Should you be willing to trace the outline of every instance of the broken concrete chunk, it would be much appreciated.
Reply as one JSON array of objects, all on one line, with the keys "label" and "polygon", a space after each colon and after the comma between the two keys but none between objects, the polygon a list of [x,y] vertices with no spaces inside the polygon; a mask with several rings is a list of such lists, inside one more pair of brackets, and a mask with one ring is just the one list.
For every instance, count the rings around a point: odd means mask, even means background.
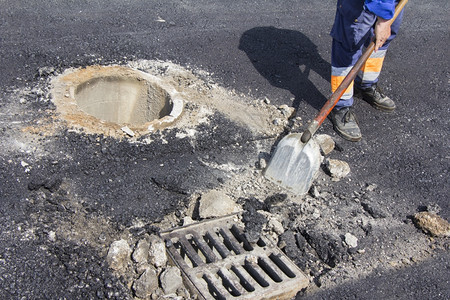
[{"label": "broken concrete chunk", "polygon": [[272,218],[269,218],[268,226],[272,229],[272,231],[279,235],[283,234],[284,232],[284,228],[281,222],[274,217],[270,217]]},{"label": "broken concrete chunk", "polygon": [[49,233],[48,231],[48,239],[52,242],[56,241],[56,233],[54,231],[50,231]]},{"label": "broken concrete chunk", "polygon": [[357,237],[356,237],[350,233],[346,233],[344,238],[345,243],[351,248],[356,248],[358,244],[358,240]]},{"label": "broken concrete chunk", "polygon": [[203,194],[200,199],[199,210],[199,214],[201,218],[205,218],[218,217],[228,215],[234,213],[241,211],[240,210],[239,206],[228,196],[222,192],[214,190],[207,193]]},{"label": "broken concrete chunk", "polygon": [[267,167],[267,163],[266,159],[261,157],[258,162],[259,169],[263,170]]},{"label": "broken concrete chunk", "polygon": [[313,186],[310,188],[309,193],[312,197],[317,199],[317,198],[321,197],[320,191],[319,191],[318,187],[313,185]]},{"label": "broken concrete chunk", "polygon": [[189,216],[185,216],[183,219],[183,226],[185,226],[195,223],[195,221]]},{"label": "broken concrete chunk", "polygon": [[132,287],[134,291],[136,296],[140,298],[145,298],[151,295],[158,287],[158,279],[156,273],[156,271],[151,267],[150,267],[135,281]]},{"label": "broken concrete chunk", "polygon": [[321,215],[320,216],[320,211],[316,208],[314,208],[312,215],[313,219],[319,219]]},{"label": "broken concrete chunk", "polygon": [[145,263],[141,263],[137,264],[136,269],[136,273],[138,274],[142,274],[149,268],[154,268],[153,266],[146,262]]},{"label": "broken concrete chunk", "polygon": [[342,161],[334,159],[328,159],[326,162],[326,168],[332,178],[338,180],[343,178],[347,176],[350,172],[350,168],[347,162]]},{"label": "broken concrete chunk", "polygon": [[161,267],[166,265],[167,261],[166,248],[163,240],[156,236],[157,235],[152,235],[150,238],[149,257],[152,264],[157,267]]},{"label": "broken concrete chunk", "polygon": [[135,134],[134,131],[133,131],[127,126],[125,126],[121,128],[122,131],[131,137],[134,137]]},{"label": "broken concrete chunk", "polygon": [[366,190],[372,192],[370,191],[374,191],[378,186],[375,184],[369,184],[366,186]]},{"label": "broken concrete chunk", "polygon": [[132,255],[133,260],[137,263],[139,264],[147,262],[149,254],[149,246],[150,248],[149,242],[144,239],[143,239],[138,242],[134,251]]},{"label": "broken concrete chunk", "polygon": [[277,108],[280,110],[284,117],[289,118],[290,118],[294,115],[295,111],[295,108],[291,107],[290,107],[287,105],[282,105]]},{"label": "broken concrete chunk", "polygon": [[289,122],[284,119],[279,118],[275,118],[272,122],[273,125],[278,126],[283,126],[287,125],[287,122]]},{"label": "broken concrete chunk", "polygon": [[122,239],[123,240],[119,240],[112,243],[109,249],[106,260],[110,267],[114,270],[120,270],[126,267],[130,261],[131,249],[128,244],[127,241]]},{"label": "broken concrete chunk", "polygon": [[324,134],[318,134],[320,135],[316,135],[314,138],[319,145],[322,153],[323,155],[327,155],[333,151],[335,147],[335,143],[331,136]]},{"label": "broken concrete chunk", "polygon": [[180,270],[176,267],[169,267],[163,272],[162,272],[160,276],[161,286],[165,294],[169,294],[176,293],[178,289],[182,287],[183,283]]},{"label": "broken concrete chunk", "polygon": [[414,220],[415,224],[425,232],[433,236],[438,237],[450,237],[450,224],[445,220],[436,214],[429,212],[420,212],[414,215]]}]

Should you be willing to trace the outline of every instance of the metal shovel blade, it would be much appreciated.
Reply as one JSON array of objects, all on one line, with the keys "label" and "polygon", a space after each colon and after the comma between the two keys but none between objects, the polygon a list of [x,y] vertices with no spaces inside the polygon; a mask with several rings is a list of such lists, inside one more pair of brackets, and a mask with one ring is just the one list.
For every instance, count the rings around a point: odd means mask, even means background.
[{"label": "metal shovel blade", "polygon": [[305,144],[301,142],[301,138],[302,134],[296,133],[288,135],[281,140],[277,146],[273,155],[264,173],[265,177],[276,184],[281,186],[291,191],[296,194],[302,195],[307,193],[318,172],[321,162],[321,158],[320,149],[317,143],[312,139]]}]

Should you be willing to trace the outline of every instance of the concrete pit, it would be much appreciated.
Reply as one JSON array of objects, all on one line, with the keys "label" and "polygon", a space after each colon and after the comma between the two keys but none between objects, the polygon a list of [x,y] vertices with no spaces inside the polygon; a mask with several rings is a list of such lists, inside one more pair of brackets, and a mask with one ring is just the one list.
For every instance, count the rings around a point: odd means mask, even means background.
[{"label": "concrete pit", "polygon": [[182,112],[183,102],[174,88],[155,76],[129,68],[117,66],[93,66],[85,68],[67,71],[53,81],[53,98],[60,116],[74,127],[83,127],[87,132],[101,133],[109,135],[122,134],[125,125],[127,132],[130,136],[128,129],[135,133],[144,134],[148,132],[166,127],[176,121]]}]

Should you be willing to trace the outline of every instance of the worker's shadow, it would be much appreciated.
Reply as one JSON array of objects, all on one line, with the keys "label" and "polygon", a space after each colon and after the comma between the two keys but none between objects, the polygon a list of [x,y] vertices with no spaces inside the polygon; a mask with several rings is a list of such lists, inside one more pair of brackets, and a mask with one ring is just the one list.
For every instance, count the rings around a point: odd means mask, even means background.
[{"label": "worker's shadow", "polygon": [[321,108],[327,99],[319,91],[313,83],[309,80],[310,70],[313,70],[323,78],[329,82],[330,80],[330,64],[319,55],[316,45],[310,41],[310,39],[300,32],[272,27],[256,27],[247,31],[242,35],[240,40],[239,49],[245,52],[256,69],[260,74],[268,80],[270,84],[276,87],[285,89],[291,92],[295,98],[291,106],[298,110],[301,101],[305,101],[317,110]]}]

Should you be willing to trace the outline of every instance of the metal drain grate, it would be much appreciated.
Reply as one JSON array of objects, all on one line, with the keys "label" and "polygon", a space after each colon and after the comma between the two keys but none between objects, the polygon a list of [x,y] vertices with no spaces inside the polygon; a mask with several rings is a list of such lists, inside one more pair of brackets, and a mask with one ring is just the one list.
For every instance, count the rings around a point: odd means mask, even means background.
[{"label": "metal drain grate", "polygon": [[293,297],[302,289],[308,285],[308,280],[298,267],[275,245],[262,237],[256,244],[251,244],[246,240],[242,230],[237,221],[237,216],[235,215],[209,221],[202,222],[163,233],[162,236],[166,242],[168,253],[172,260],[181,270],[186,282],[193,291],[197,293],[200,299],[289,299]]}]

